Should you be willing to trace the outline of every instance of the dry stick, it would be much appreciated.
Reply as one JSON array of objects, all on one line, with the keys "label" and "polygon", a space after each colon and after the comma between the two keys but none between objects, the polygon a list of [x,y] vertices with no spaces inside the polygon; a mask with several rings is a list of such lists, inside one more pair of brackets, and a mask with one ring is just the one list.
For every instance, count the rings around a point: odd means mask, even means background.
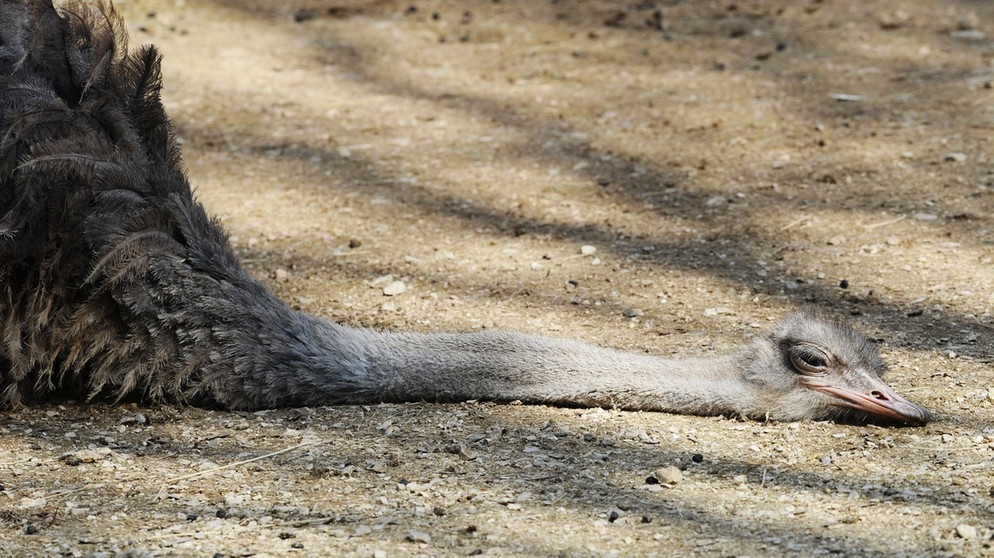
[{"label": "dry stick", "polygon": [[803,216],[781,227],[778,231],[784,231],[794,227],[800,224],[809,219],[809,216]]},{"label": "dry stick", "polygon": [[269,458],[285,453],[306,447],[328,443],[328,441],[314,441],[310,442],[301,442],[300,444],[270,453],[245,460],[232,463],[174,478],[166,479],[163,484],[170,484],[184,480],[213,473],[219,471],[239,466],[253,462]]},{"label": "dry stick", "polygon": [[343,257],[348,256],[363,255],[368,253],[371,251],[363,250],[350,250],[347,252],[333,252],[330,257]]},{"label": "dry stick", "polygon": [[867,230],[872,230],[881,227],[893,224],[901,221],[905,219],[907,215],[903,214],[895,218],[885,221],[871,224],[867,225],[863,225],[863,228]]},{"label": "dry stick", "polygon": [[54,500],[59,499],[63,499],[67,497],[84,491],[97,489],[105,487],[105,483],[97,483],[92,485],[88,484],[82,487],[75,489],[68,490],[54,494],[50,498],[46,498],[46,500],[50,499]]}]

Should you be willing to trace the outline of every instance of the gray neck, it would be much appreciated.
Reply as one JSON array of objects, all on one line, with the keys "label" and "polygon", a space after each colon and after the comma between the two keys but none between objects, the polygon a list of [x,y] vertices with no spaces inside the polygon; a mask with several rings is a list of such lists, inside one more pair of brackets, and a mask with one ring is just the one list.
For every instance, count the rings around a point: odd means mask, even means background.
[{"label": "gray neck", "polygon": [[295,332],[284,340],[296,340],[299,348],[288,353],[310,355],[305,360],[272,354],[273,343],[253,343],[244,349],[254,350],[253,369],[232,375],[241,382],[240,387],[227,383],[223,392],[244,394],[246,402],[226,401],[234,406],[263,407],[414,401],[452,402],[474,399],[649,410],[702,415],[729,414],[751,415],[760,406],[734,363],[742,359],[733,355],[708,359],[670,360],[604,349],[573,341],[491,331],[467,334],[423,334],[385,333],[353,329],[300,315]]}]

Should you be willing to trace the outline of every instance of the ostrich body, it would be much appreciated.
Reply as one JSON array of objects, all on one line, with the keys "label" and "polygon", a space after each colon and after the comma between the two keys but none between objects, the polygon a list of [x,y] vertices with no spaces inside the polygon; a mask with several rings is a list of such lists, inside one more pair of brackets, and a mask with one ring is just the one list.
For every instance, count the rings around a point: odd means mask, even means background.
[{"label": "ostrich body", "polygon": [[782,420],[831,419],[922,425],[931,418],[925,409],[903,399],[879,379],[884,367],[872,344],[846,325],[803,313],[791,317],[773,330],[725,356],[712,359],[671,360],[604,349],[578,342],[492,331],[467,334],[409,334],[353,329],[291,310],[239,266],[222,229],[194,198],[181,166],[179,152],[159,98],[159,53],[151,46],[128,53],[122,24],[109,5],[70,4],[57,10],[46,0],[0,0],[0,403],[10,405],[56,392],[186,402],[242,409],[382,402],[488,400],[621,408],[705,415],[725,414]]}]

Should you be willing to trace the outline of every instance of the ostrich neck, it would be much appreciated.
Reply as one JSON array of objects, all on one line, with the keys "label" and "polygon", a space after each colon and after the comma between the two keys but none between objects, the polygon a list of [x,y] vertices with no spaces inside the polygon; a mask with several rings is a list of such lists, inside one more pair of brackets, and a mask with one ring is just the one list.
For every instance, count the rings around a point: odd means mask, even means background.
[{"label": "ostrich neck", "polygon": [[743,397],[748,391],[732,366],[732,358],[671,360],[610,350],[574,341],[503,332],[482,332],[462,335],[429,335],[383,334],[374,346],[375,358],[383,370],[397,370],[398,398],[455,400],[477,398],[585,406],[600,406],[694,414],[718,414],[743,410]]},{"label": "ostrich neck", "polygon": [[710,359],[670,360],[609,350],[574,341],[492,331],[463,334],[420,334],[379,332],[349,328],[302,314],[287,312],[283,323],[256,330],[257,335],[234,351],[250,353],[233,360],[251,365],[252,370],[233,371],[231,378],[241,383],[240,389],[228,382],[225,392],[243,393],[258,406],[312,405],[388,401],[458,401],[475,399],[583,406],[599,406],[693,414],[747,413],[758,406],[748,397],[751,392],[735,365],[736,357],[727,356]]}]

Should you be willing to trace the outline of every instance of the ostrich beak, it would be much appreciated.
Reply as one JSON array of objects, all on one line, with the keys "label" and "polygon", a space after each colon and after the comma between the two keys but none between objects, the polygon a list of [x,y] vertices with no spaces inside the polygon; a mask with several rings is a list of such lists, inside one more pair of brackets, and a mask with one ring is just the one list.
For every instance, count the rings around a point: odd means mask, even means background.
[{"label": "ostrich beak", "polygon": [[871,416],[910,426],[923,426],[931,420],[931,414],[927,409],[905,399],[880,380],[868,377],[862,378],[863,384],[859,389],[829,384],[824,378],[804,377],[801,381],[805,386],[833,397],[833,404],[840,407],[858,410]]}]

